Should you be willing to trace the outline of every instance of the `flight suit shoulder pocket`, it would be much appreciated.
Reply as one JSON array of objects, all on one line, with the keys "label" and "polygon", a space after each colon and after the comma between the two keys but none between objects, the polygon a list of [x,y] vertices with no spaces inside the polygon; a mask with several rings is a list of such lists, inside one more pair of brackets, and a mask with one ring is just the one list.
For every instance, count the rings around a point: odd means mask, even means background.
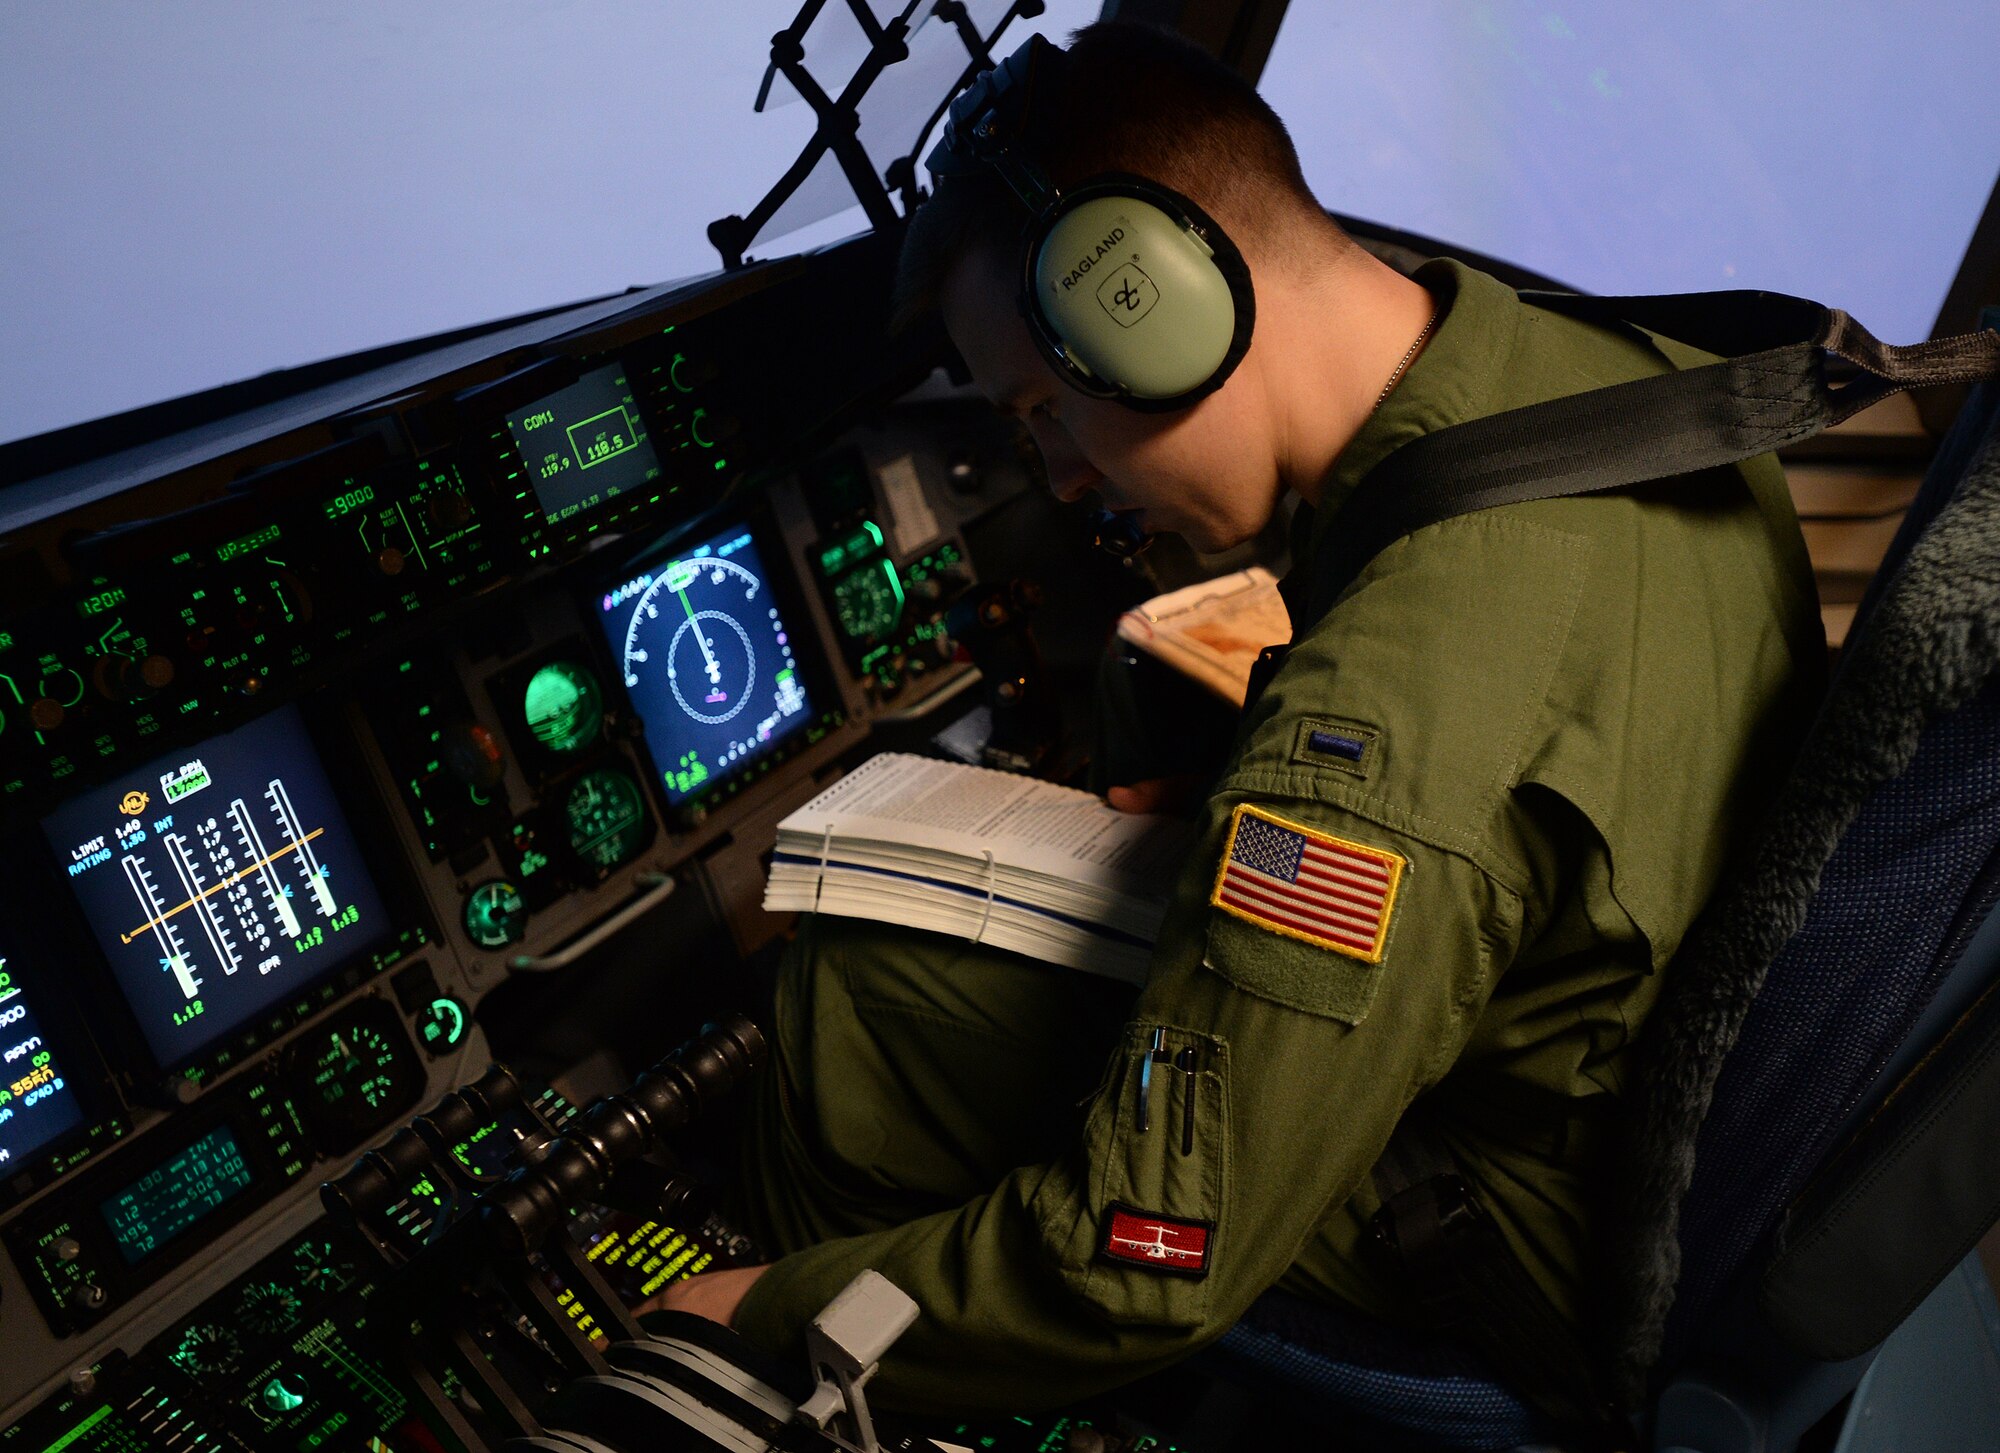
[{"label": "flight suit shoulder pocket", "polygon": [[1321,829],[1268,804],[1245,802],[1234,806],[1209,895],[1210,917],[1203,965],[1246,991],[1298,1010],[1355,1025],[1363,1021],[1376,992],[1409,860],[1385,846]]}]

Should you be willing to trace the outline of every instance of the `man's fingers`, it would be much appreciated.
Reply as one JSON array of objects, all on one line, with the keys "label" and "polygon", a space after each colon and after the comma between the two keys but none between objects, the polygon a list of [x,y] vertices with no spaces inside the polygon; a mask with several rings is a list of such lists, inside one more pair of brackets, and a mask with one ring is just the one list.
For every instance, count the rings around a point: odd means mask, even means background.
[{"label": "man's fingers", "polygon": [[1200,778],[1193,774],[1144,780],[1136,783],[1111,787],[1107,793],[1107,800],[1114,809],[1129,813],[1161,813],[1178,811],[1192,801],[1199,790]]},{"label": "man's fingers", "polygon": [[676,1282],[633,1310],[636,1315],[665,1310],[690,1312],[726,1326],[730,1324],[739,1303],[767,1266],[758,1266],[712,1271]]}]

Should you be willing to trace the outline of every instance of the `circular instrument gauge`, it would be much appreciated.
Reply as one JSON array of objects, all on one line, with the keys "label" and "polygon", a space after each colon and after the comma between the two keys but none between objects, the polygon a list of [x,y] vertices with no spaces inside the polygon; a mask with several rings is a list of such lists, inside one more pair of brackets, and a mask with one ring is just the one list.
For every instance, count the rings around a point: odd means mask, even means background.
[{"label": "circular instrument gauge", "polygon": [[395,1012],[379,1001],[364,1001],[301,1041],[295,1081],[324,1149],[344,1149],[397,1116],[421,1093],[424,1075]]},{"label": "circular instrument gauge", "polygon": [[364,1025],[345,1029],[335,1028],[323,1042],[312,1067],[312,1083],[323,1105],[342,1108],[349,1099],[358,1100],[369,1111],[376,1111],[389,1102],[397,1087],[398,1054],[386,1035],[376,1028]]},{"label": "circular instrument gauge", "polygon": [[330,1296],[346,1289],[355,1279],[354,1268],[334,1242],[324,1237],[312,1237],[301,1243],[293,1253],[294,1274],[302,1294],[313,1297]]},{"label": "circular instrument gauge", "polygon": [[228,1328],[212,1323],[195,1323],[187,1328],[169,1358],[182,1371],[196,1378],[224,1378],[237,1371],[242,1366],[244,1351],[240,1339]]},{"label": "circular instrument gauge", "polygon": [[604,716],[601,690],[595,676],[581,665],[567,661],[553,661],[535,671],[526,685],[522,709],[527,725],[536,742],[553,754],[567,756],[583,751],[596,741],[602,730]]},{"label": "circular instrument gauge", "polygon": [[641,673],[665,673],[675,706],[693,721],[710,727],[731,721],[749,704],[759,672],[761,652],[767,664],[791,665],[790,649],[763,581],[751,570],[732,560],[716,556],[673,562],[649,585],[630,618],[623,647],[623,665],[627,688],[638,688]]},{"label": "circular instrument gauge", "polygon": [[280,1335],[296,1322],[302,1310],[302,1304],[298,1295],[291,1287],[276,1281],[254,1282],[243,1290],[238,1304],[237,1315],[243,1325],[259,1335],[270,1337]]},{"label": "circular instrument gauge", "polygon": [[499,949],[520,941],[524,935],[529,913],[524,899],[513,883],[492,879],[474,888],[467,897],[463,915],[465,929],[475,944],[485,949]]},{"label": "circular instrument gauge", "polygon": [[581,863],[602,873],[610,871],[635,856],[651,837],[651,826],[638,784],[626,773],[609,769],[587,772],[571,786],[565,804],[570,847]]}]

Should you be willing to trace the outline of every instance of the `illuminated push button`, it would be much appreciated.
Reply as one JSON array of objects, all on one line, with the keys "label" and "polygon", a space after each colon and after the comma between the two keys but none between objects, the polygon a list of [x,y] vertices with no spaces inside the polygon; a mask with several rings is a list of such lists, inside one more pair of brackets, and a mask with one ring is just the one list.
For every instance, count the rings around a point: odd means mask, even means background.
[{"label": "illuminated push button", "polygon": [[478,885],[468,896],[463,915],[465,929],[474,943],[483,948],[497,949],[521,941],[529,915],[524,899],[513,884],[497,880]]},{"label": "illuminated push button", "polygon": [[582,666],[568,661],[555,661],[537,669],[526,685],[523,706],[524,718],[535,740],[553,754],[568,755],[584,750],[597,740],[603,724],[602,694],[594,675]]},{"label": "illuminated push button", "polygon": [[66,713],[64,705],[51,697],[43,696],[30,703],[28,709],[28,721],[37,731],[46,732],[58,729],[63,723]]},{"label": "illuminated push button", "polygon": [[394,547],[384,547],[376,553],[375,559],[378,569],[383,575],[393,577],[401,574],[405,565],[405,557],[402,551]]}]

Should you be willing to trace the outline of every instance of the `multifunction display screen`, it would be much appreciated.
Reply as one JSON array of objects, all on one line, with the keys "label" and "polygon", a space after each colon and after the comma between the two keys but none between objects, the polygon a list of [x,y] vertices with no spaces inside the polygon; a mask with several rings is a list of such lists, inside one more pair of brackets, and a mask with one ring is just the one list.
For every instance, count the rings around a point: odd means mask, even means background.
[{"label": "multifunction display screen", "polygon": [[255,1177],[232,1130],[221,1125],[99,1204],[100,1212],[126,1263],[136,1265],[175,1239],[252,1185]]},{"label": "multifunction display screen", "polygon": [[61,806],[42,825],[148,1043],[163,1068],[186,1063],[372,947],[389,928],[387,914],[296,707],[287,707],[183,753],[157,759]]},{"label": "multifunction display screen", "polygon": [[618,495],[658,479],[662,470],[621,365],[612,364],[588,374],[578,382],[506,417],[508,426],[528,471],[528,477],[546,521],[551,524],[593,508]]},{"label": "multifunction display screen", "polygon": [[602,596],[599,621],[621,666],[626,689],[644,724],[644,737],[670,802],[680,802],[761,758],[812,720],[812,707],[797,669],[789,631],[771,594],[762,560],[749,531],[738,528],[699,545],[654,571],[624,582]]},{"label": "multifunction display screen", "polygon": [[85,1116],[72,1088],[66,1082],[59,1059],[28,999],[19,966],[11,963],[0,947],[0,1180],[26,1164],[33,1156],[84,1123]]}]

